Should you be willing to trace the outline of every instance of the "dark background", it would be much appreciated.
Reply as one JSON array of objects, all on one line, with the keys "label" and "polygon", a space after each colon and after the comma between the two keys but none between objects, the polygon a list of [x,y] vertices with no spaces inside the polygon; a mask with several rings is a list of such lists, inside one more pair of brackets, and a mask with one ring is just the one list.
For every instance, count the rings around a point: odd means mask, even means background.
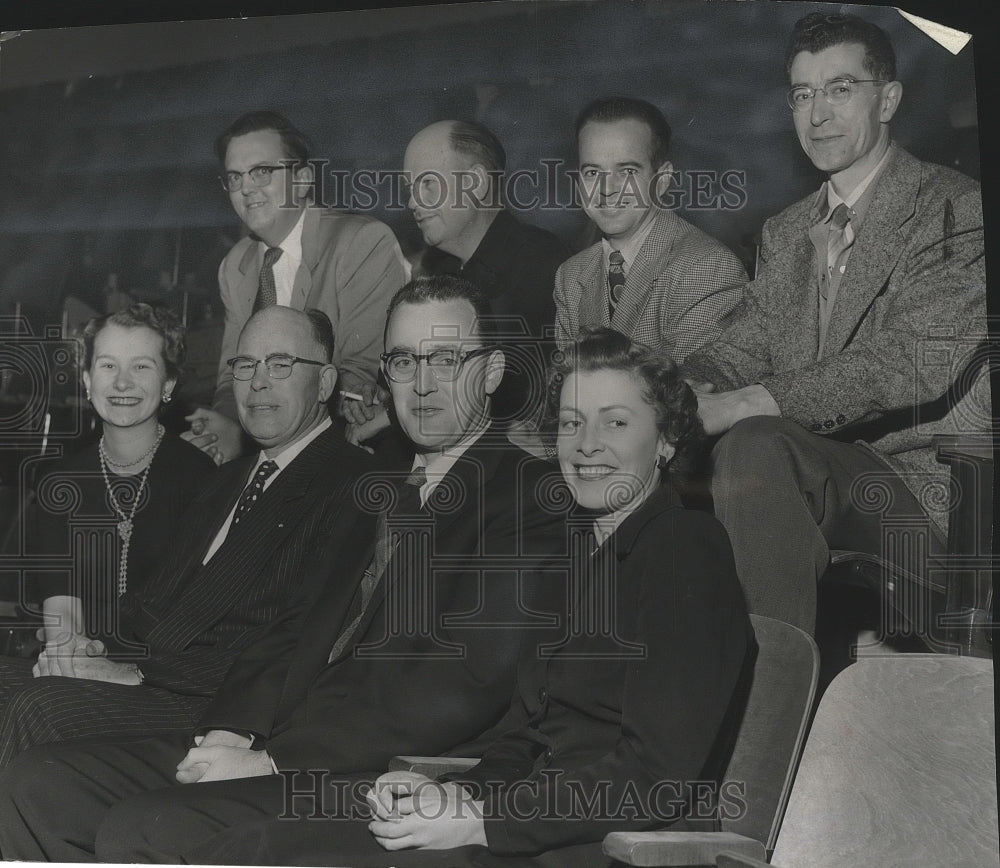
[{"label": "dark background", "polygon": [[[981,177],[973,46],[954,57],[889,8],[789,2],[610,2],[548,2],[459,4],[318,14],[319,4],[286,2],[277,16],[274,2],[139,3],[80,10],[70,3],[3,3],[0,29],[37,28],[0,45],[0,315],[19,304],[35,326],[58,322],[64,297],[70,293],[96,306],[107,271],[118,271],[124,288],[138,297],[155,297],[161,270],[178,279],[188,271],[209,297],[215,293],[215,269],[241,230],[218,183],[211,143],[216,133],[243,110],[268,106],[287,114],[314,139],[317,154],[339,171],[400,169],[406,143],[415,131],[435,119],[472,116],[491,126],[507,147],[509,170],[539,170],[542,159],[572,162],[574,113],[590,98],[622,92],[658,103],[674,126],[673,163],[681,171],[745,172],[746,203],[737,209],[681,209],[686,216],[752,262],[753,243],[764,219],[818,186],[821,179],[799,148],[784,97],[783,49],[794,20],[815,9],[858,11],[880,24],[893,38],[905,90],[893,127],[896,140],[916,155]],[[996,55],[990,20],[978,7],[962,3],[914,4],[908,10],[979,34],[973,45],[981,70]],[[570,188],[563,177],[558,206],[524,214],[579,247],[586,241],[587,222],[578,209],[565,206]],[[407,254],[419,248],[419,237],[406,211],[387,210],[383,199],[371,211],[395,230]],[[988,83],[978,112],[996,101]],[[987,162],[985,181],[990,202],[993,165]]]}]

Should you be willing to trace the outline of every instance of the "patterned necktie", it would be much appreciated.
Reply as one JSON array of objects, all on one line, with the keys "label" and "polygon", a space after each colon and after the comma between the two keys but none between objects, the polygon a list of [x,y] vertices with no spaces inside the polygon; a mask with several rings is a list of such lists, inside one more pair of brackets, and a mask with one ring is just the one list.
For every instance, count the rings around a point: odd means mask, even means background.
[{"label": "patterned necktie", "polygon": [[240,520],[253,506],[264,489],[265,481],[279,468],[274,460],[267,460],[260,464],[253,477],[242,493],[234,513],[232,524],[234,527]]},{"label": "patterned necktie", "polygon": [[846,203],[841,203],[834,210],[831,216],[828,240],[828,254],[827,258],[828,272],[832,277],[836,269],[842,272],[844,266],[839,265],[842,256],[852,245],[854,241],[854,234],[850,224],[850,214]]},{"label": "patterned necktie", "polygon": [[[363,576],[360,585],[360,595],[355,595],[349,614],[355,615],[335,642],[328,658],[329,663],[337,659],[357,628],[372,598],[375,588],[382,577],[392,553],[390,546],[392,542],[386,512],[379,513],[376,529],[376,544],[373,558]],[[426,481],[426,471],[423,465],[417,465],[404,480],[404,484],[397,487],[398,498],[392,512],[394,516],[421,514],[420,490]]]},{"label": "patterned necktie", "polygon": [[254,312],[277,303],[276,287],[273,267],[284,251],[279,247],[268,247],[264,254],[262,267],[260,272],[258,292],[254,307]]},{"label": "patterned necktie", "polygon": [[621,297],[625,283],[624,258],[618,250],[612,250],[609,256],[608,281],[609,291],[609,316],[613,316]]}]

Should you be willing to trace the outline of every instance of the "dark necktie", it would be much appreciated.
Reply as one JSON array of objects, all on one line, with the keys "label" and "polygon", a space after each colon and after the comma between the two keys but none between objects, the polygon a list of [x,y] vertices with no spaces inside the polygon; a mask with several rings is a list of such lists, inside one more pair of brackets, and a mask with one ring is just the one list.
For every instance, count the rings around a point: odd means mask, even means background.
[{"label": "dark necktie", "polygon": [[264,254],[262,267],[260,272],[258,292],[254,307],[255,312],[263,308],[277,304],[276,288],[273,267],[284,251],[279,247],[268,247]]},{"label": "dark necktie", "polygon": [[[356,594],[352,602],[349,616],[354,615],[348,625],[336,640],[328,658],[331,662],[339,657],[341,652],[356,630],[361,619],[367,609],[376,587],[383,575],[392,553],[390,546],[392,541],[386,512],[379,513],[376,529],[376,545],[374,555],[362,578],[360,585],[360,594]],[[423,465],[419,465],[411,471],[402,484],[397,487],[398,498],[392,512],[394,516],[413,515],[421,513],[420,491],[426,480],[426,471]]]},{"label": "dark necktie", "polygon": [[263,492],[265,483],[270,476],[279,468],[274,460],[267,460],[260,464],[253,477],[242,493],[236,507],[231,525],[235,526],[246,513],[253,507],[259,496]]},{"label": "dark necktie", "polygon": [[848,207],[845,203],[841,203],[834,210],[831,216],[828,240],[828,253],[827,260],[828,272],[832,277],[839,268],[841,257],[852,245],[854,241],[854,234],[850,225],[850,215]]},{"label": "dark necktie", "polygon": [[612,250],[609,256],[608,281],[609,291],[609,316],[613,316],[621,297],[625,283],[624,258],[618,250]]}]

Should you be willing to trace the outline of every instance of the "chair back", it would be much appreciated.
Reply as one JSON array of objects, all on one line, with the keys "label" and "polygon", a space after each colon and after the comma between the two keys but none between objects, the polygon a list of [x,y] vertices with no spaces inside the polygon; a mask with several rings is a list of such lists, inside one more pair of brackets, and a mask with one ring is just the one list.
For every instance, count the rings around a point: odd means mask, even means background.
[{"label": "chair back", "polygon": [[[761,615],[750,615],[759,649],[747,705],[721,791],[720,806],[723,831],[737,833],[761,842],[769,854],[774,847],[801,752],[814,699],[819,669],[819,656],[816,644],[809,635],[797,627]],[[733,793],[739,796],[738,805],[732,802]]]},{"label": "chair back", "polygon": [[993,665],[988,659],[942,655],[901,654],[859,660],[834,679],[820,703],[800,765],[772,861],[788,868],[830,868],[848,865],[1000,865],[997,808]]}]

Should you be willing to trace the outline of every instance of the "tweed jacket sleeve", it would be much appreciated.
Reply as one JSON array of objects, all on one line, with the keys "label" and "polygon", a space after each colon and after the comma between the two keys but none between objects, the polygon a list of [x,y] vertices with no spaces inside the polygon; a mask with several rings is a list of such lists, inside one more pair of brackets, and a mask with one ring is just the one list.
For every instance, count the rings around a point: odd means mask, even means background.
[{"label": "tweed jacket sleeve", "polygon": [[918,161],[898,149],[878,183],[867,217],[857,236],[832,315],[823,356],[817,359],[817,306],[812,272],[813,250],[808,237],[809,196],[765,224],[759,276],[746,287],[744,308],[720,339],[687,358],[682,370],[686,377],[728,390],[759,382],[768,389],[784,415],[812,430],[827,432],[897,414],[908,414],[909,421],[899,420],[903,428],[914,425],[914,407],[942,398],[962,372],[960,362],[945,365],[934,359],[955,356],[956,347],[985,332],[985,278],[982,206],[978,184],[950,170]]}]

